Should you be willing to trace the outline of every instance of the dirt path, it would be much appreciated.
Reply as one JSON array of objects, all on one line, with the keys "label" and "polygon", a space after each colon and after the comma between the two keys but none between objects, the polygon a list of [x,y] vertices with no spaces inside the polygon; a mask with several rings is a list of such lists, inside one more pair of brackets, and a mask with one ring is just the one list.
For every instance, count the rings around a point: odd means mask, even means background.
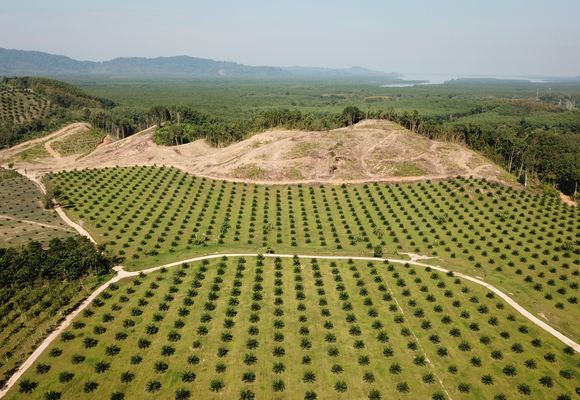
[{"label": "dirt path", "polygon": [[83,123],[75,123],[67,126],[55,132],[43,137],[35,139],[30,140],[19,144],[10,148],[11,149],[19,149],[19,148],[35,144],[40,143],[49,139],[51,139],[61,134],[73,129],[77,129],[82,127],[86,128],[90,127],[90,124],[82,122]]},{"label": "dirt path", "polygon": [[[75,223],[67,216],[59,205],[55,203],[54,209],[65,223],[74,229],[81,235],[87,237],[92,243],[97,244],[97,243],[87,231],[79,225]],[[46,188],[42,182],[34,175],[26,173],[26,171],[18,170],[16,171],[18,172],[26,177],[35,183],[40,189],[43,194],[47,194]]]},{"label": "dirt path", "polygon": [[66,130],[63,134],[58,136],[51,140],[47,141],[44,145],[46,151],[53,157],[58,159],[62,158],[59,152],[53,149],[51,145],[54,141],[59,141],[82,130],[87,129],[89,124],[85,124],[86,126],[75,126],[70,129]]},{"label": "dirt path", "polygon": [[[87,123],[74,123],[46,136],[39,138],[30,140],[19,144],[10,148],[1,151],[0,156],[3,160],[7,160],[12,157],[18,153],[27,149],[34,145],[48,141],[64,133],[71,131],[75,132],[79,129],[85,129],[91,126]],[[47,149],[51,155],[55,156]]]},{"label": "dirt path", "polygon": [[[137,276],[142,272],[146,274],[165,268],[175,267],[184,263],[190,263],[207,259],[220,258],[224,256],[231,257],[255,257],[259,254],[215,254],[193,258],[159,266],[140,271],[129,272],[124,270],[122,266],[116,266],[114,269],[118,274],[96,290],[51,333],[8,381],[4,387],[0,389],[0,399],[4,396],[11,387],[15,385],[18,380],[27,369],[31,367],[38,358],[58,336],[71,324],[72,320],[91,304],[93,300],[111,284],[127,277]],[[458,277],[463,278],[485,287],[499,296],[522,315],[541,328],[575,350],[580,354],[580,345],[575,342],[529,312],[497,288],[481,280],[459,273],[453,273]],[[367,257],[327,256],[305,255],[298,255],[299,258],[312,259],[346,260],[381,261],[387,260],[392,263],[409,264],[424,267],[429,267],[444,273],[450,272],[449,270],[436,266],[413,261]],[[294,258],[294,255],[265,254],[264,257]]]},{"label": "dirt path", "polygon": [[69,232],[72,230],[65,228],[61,227],[42,223],[33,221],[25,220],[20,219],[14,216],[6,215],[0,215],[0,218],[12,220],[17,220],[23,223],[51,228],[55,229],[64,230]]},{"label": "dirt path", "polygon": [[90,241],[96,245],[97,243],[87,231],[79,225],[73,222],[64,212],[60,206],[60,205],[56,204],[54,208],[57,213],[58,213],[62,220],[74,229],[82,236],[83,236],[87,237]]},{"label": "dirt path", "polygon": [[48,141],[50,142],[46,142],[44,145],[45,150],[52,156],[55,158],[61,158],[60,153],[59,153],[52,148],[50,144],[54,141]]}]

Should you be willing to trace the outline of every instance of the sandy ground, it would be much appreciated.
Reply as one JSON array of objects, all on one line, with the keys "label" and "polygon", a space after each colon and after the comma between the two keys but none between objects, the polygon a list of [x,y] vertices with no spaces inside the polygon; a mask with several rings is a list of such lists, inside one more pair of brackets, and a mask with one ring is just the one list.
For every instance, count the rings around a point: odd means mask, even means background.
[{"label": "sandy ground", "polygon": [[[15,169],[25,171],[30,176],[38,176],[50,172],[76,169],[142,165],[158,165],[174,166],[186,172],[200,176],[221,179],[268,184],[325,183],[408,182],[446,179],[460,175],[499,180],[505,172],[478,154],[461,145],[430,140],[400,127],[388,121],[366,120],[352,127],[320,132],[309,132],[274,130],[255,135],[243,141],[221,148],[210,147],[203,139],[187,144],[169,147],[155,145],[153,136],[155,127],[119,141],[104,140],[92,153],[77,160],[78,154],[62,158],[50,152],[54,156],[35,160],[18,161],[18,152],[28,148],[24,146],[20,150],[15,148],[0,151],[0,164],[6,164],[8,159],[16,160]],[[76,133],[72,131],[61,131],[60,138]],[[45,141],[48,150],[53,139]],[[76,123],[74,129],[84,129]]]},{"label": "sandy ground", "polygon": [[571,197],[563,194],[563,193],[560,192],[560,197],[563,202],[569,206],[578,207],[578,203],[574,201],[573,201]]},{"label": "sandy ground", "polygon": [[110,135],[106,135],[103,140],[99,145],[97,145],[96,149],[97,149],[104,146],[108,144],[112,141],[112,137]]}]

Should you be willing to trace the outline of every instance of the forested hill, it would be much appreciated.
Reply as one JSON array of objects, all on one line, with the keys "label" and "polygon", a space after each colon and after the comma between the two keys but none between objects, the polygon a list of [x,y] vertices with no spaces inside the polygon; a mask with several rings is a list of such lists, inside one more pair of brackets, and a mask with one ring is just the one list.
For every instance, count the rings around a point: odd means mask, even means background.
[{"label": "forested hill", "polygon": [[89,118],[86,114],[91,115],[89,109],[97,110],[113,108],[116,104],[109,100],[92,95],[74,86],[64,82],[47,78],[31,77],[19,77],[11,78],[1,77],[0,82],[0,148],[12,146],[17,143],[54,130],[66,123]]},{"label": "forested hill", "polygon": [[187,76],[210,77],[226,76],[247,77],[296,77],[300,76],[323,77],[382,76],[392,76],[394,75],[358,67],[344,69],[306,68],[302,67],[284,68],[261,66],[249,66],[232,62],[221,61],[185,56],[146,58],[138,57],[128,58],[124,57],[102,62],[84,61],[78,61],[62,55],[56,55],[35,51],[26,51],[0,48],[0,75],[17,76],[61,76],[65,75],[138,76]]},{"label": "forested hill", "polygon": [[26,51],[0,48],[0,75],[18,75],[43,76],[50,75],[54,76],[63,75],[151,75],[156,76],[181,75],[204,76],[231,76],[282,77],[290,74],[276,67],[258,67],[248,66],[232,62],[217,61],[186,56],[147,58],[117,58],[113,60],[101,62],[85,61],[78,61],[64,56],[35,51]]}]

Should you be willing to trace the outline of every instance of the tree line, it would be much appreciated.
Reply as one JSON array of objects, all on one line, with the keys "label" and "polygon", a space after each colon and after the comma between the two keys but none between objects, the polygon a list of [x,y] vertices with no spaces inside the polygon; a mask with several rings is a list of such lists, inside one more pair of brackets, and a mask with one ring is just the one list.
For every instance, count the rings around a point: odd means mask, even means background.
[{"label": "tree line", "polygon": [[248,135],[269,129],[278,128],[312,131],[327,130],[345,126],[345,120],[341,115],[325,114],[316,114],[309,112],[302,112],[298,110],[291,111],[287,109],[274,109],[262,112],[244,121],[230,122],[225,122],[200,112],[182,106],[164,110],[156,108],[154,115],[156,120],[160,123],[164,123],[163,127],[156,131],[155,139],[158,144],[165,145],[178,145],[204,138],[212,146],[222,146],[245,139]]},{"label": "tree line", "polygon": [[529,123],[524,119],[517,123],[506,122],[499,124],[476,122],[446,124],[433,120],[424,120],[416,109],[413,113],[390,110],[382,112],[377,117],[393,121],[415,132],[433,139],[462,143],[484,155],[514,174],[521,183],[537,181],[552,185],[567,194],[575,194],[580,180],[580,127],[576,124],[541,125]]},{"label": "tree line", "polygon": [[525,117],[516,123],[459,122],[452,124],[434,119],[423,119],[418,110],[401,112],[393,109],[364,112],[355,106],[347,106],[341,114],[316,114],[296,110],[276,109],[263,112],[246,121],[225,123],[206,114],[181,106],[168,109],[158,105],[147,112],[147,124],[164,124],[155,132],[156,143],[163,145],[179,145],[203,138],[212,146],[226,145],[244,139],[253,133],[275,128],[306,130],[328,130],[355,124],[364,119],[381,119],[393,121],[414,132],[433,139],[461,143],[481,153],[514,174],[521,183],[542,182],[557,188],[568,194],[574,194],[580,181],[580,127],[575,122],[577,115],[571,115],[569,120],[546,121],[542,124],[525,121]]}]

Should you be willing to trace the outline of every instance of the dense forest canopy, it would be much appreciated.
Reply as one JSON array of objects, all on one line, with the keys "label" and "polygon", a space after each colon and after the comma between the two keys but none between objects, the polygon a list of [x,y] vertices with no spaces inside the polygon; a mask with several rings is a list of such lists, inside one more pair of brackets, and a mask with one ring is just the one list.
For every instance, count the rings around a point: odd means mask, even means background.
[{"label": "dense forest canopy", "polygon": [[72,281],[81,279],[90,275],[99,276],[110,273],[112,266],[112,261],[101,252],[97,248],[91,241],[82,235],[75,238],[69,238],[64,241],[58,238],[53,238],[46,249],[39,243],[34,241],[29,243],[26,247],[16,248],[0,248],[0,280],[2,284],[0,290],[0,304],[4,304],[21,289],[39,287],[65,281]]}]

